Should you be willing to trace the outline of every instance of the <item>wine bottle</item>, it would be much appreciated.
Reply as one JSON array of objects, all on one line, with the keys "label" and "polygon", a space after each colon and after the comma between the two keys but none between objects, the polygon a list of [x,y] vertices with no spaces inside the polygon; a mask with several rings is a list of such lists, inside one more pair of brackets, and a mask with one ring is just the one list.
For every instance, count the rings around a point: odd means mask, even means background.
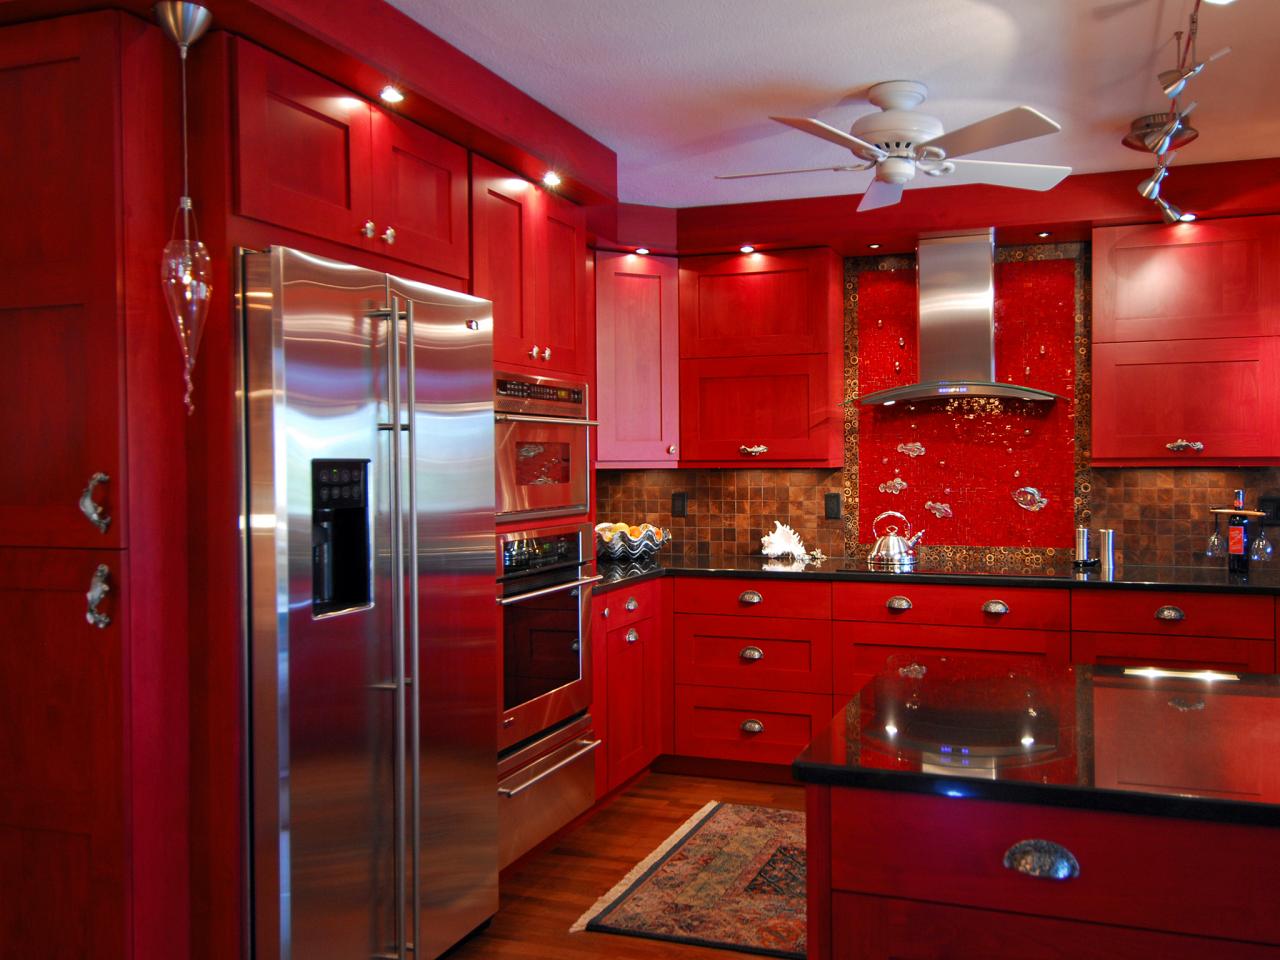
[{"label": "wine bottle", "polygon": [[1241,513],[1244,508],[1244,490],[1235,490],[1233,506],[1236,511],[1228,516],[1228,570],[1233,574],[1247,577],[1249,566],[1249,518]]}]

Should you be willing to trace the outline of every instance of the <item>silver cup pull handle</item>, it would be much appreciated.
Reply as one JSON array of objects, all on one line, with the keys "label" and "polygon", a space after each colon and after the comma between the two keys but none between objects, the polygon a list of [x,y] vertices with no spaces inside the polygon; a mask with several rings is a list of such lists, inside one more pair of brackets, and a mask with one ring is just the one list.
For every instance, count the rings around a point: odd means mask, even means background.
[{"label": "silver cup pull handle", "polygon": [[984,613],[1001,616],[1008,614],[1010,609],[1008,605],[1005,601],[997,599],[993,599],[985,602],[982,606],[982,610]]},{"label": "silver cup pull handle", "polygon": [[900,595],[896,595],[889,598],[886,602],[886,608],[891,611],[906,611],[912,609],[912,602],[908,597]]},{"label": "silver cup pull handle", "polygon": [[757,661],[762,659],[764,655],[763,650],[757,646],[751,645],[742,649],[739,655],[741,659],[748,661]]},{"label": "silver cup pull handle", "polygon": [[746,590],[740,594],[738,599],[740,603],[753,605],[762,603],[763,598],[760,592],[753,590]]},{"label": "silver cup pull handle", "polygon": [[79,502],[79,508],[84,516],[102,533],[106,533],[111,523],[112,518],[94,498],[95,491],[97,487],[110,481],[109,475],[103,472],[95,472],[90,478],[88,484],[82,493]]},{"label": "silver cup pull handle", "polygon": [[1185,619],[1185,614],[1182,609],[1174,605],[1165,605],[1156,609],[1154,616],[1156,620],[1175,622],[1181,621]]},{"label": "silver cup pull handle", "polygon": [[751,735],[755,735],[763,733],[765,729],[764,724],[760,721],[756,719],[748,719],[741,722],[740,729],[744,732]]},{"label": "silver cup pull handle", "polygon": [[1033,878],[1057,881],[1065,881],[1079,877],[1080,865],[1075,856],[1064,846],[1052,841],[1041,839],[1027,839],[1014,844],[1004,853],[1003,864],[1005,868]]},{"label": "silver cup pull handle", "polygon": [[86,612],[86,620],[90,625],[104,630],[112,621],[110,616],[99,609],[111,589],[109,581],[110,573],[109,567],[105,564],[99,564],[92,577],[90,587],[86,594],[87,607]]}]

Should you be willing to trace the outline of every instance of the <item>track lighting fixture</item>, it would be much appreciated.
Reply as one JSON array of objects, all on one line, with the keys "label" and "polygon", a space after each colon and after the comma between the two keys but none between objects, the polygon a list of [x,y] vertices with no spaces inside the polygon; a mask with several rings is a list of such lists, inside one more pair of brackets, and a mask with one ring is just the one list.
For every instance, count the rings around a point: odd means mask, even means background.
[{"label": "track lighting fixture", "polygon": [[1173,224],[1181,222],[1190,222],[1196,219],[1195,214],[1184,211],[1160,197],[1156,195],[1154,202],[1160,210],[1164,223]]}]

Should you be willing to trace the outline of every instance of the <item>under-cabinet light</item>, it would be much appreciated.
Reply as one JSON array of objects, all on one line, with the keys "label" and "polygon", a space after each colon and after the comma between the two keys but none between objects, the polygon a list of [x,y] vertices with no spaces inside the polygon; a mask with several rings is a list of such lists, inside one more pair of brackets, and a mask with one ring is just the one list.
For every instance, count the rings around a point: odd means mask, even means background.
[{"label": "under-cabinet light", "polygon": [[744,254],[749,254],[755,252],[755,247],[749,244],[745,244],[740,247],[740,252]]},{"label": "under-cabinet light", "polygon": [[380,99],[384,102],[390,104],[400,103],[405,99],[403,93],[397,88],[391,84],[387,84],[380,90],[379,95]]},{"label": "under-cabinet light", "polygon": [[634,252],[638,255],[645,256],[649,254],[650,250],[645,247],[637,247]]},{"label": "under-cabinet light", "polygon": [[545,186],[553,188],[559,186],[562,181],[560,176],[553,170],[549,170],[543,175],[542,182]]}]

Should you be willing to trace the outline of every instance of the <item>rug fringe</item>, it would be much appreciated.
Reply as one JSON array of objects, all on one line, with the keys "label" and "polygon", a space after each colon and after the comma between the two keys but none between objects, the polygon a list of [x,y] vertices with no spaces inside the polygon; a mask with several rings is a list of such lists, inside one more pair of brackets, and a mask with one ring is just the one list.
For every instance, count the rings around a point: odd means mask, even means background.
[{"label": "rug fringe", "polygon": [[710,801],[692,815],[673,833],[661,844],[645,858],[639,862],[613,887],[596,901],[570,928],[571,933],[585,931],[589,922],[620,896],[658,860],[677,844],[722,802]]}]

